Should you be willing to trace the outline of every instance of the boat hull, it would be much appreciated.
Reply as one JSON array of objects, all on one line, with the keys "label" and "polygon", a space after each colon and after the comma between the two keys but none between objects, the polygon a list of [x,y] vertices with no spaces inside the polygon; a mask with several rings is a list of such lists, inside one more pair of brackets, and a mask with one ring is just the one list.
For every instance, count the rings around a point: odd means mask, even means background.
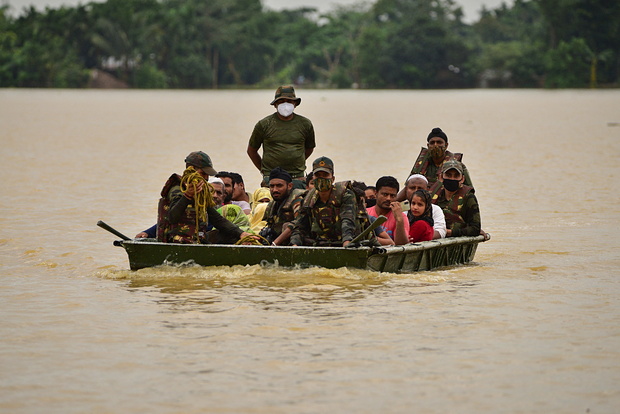
[{"label": "boat hull", "polygon": [[407,273],[467,263],[473,260],[478,244],[486,240],[483,236],[441,239],[402,246],[382,247],[358,247],[354,248],[332,247],[284,247],[241,245],[220,245],[180,244],[162,243],[140,239],[121,241],[114,243],[123,247],[129,256],[130,268],[134,270],[161,265],[194,264],[204,266],[262,265],[274,264],[285,267],[311,267],[338,268],[345,267],[397,273],[402,272]]}]

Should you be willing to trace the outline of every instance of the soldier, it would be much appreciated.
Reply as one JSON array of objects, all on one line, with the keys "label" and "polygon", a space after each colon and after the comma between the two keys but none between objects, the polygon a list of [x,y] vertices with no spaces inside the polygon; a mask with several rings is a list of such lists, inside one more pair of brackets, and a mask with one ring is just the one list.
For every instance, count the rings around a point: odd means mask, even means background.
[{"label": "soldier", "polygon": [[444,212],[447,228],[445,237],[472,236],[477,236],[481,234],[481,224],[479,206],[475,194],[474,188],[464,184],[465,177],[463,165],[459,161],[453,160],[449,160],[443,164],[440,180],[444,185],[432,194],[432,202],[440,207]]},{"label": "soldier", "polygon": [[[301,98],[296,97],[294,87],[289,85],[279,87],[276,91],[274,100],[270,104],[276,108],[276,112],[258,121],[254,128],[248,144],[247,153],[253,163],[263,176],[262,186],[268,186],[268,177],[272,169],[279,166],[290,173],[293,178],[293,188],[305,189],[305,178],[306,160],[312,153],[316,145],[313,125],[309,119],[293,112],[295,108],[301,104]],[[258,151],[261,146],[263,147],[262,158]]]},{"label": "soldier", "polygon": [[356,195],[350,188],[350,182],[346,181],[334,183],[334,166],[332,160],[326,157],[320,157],[313,162],[314,188],[310,190],[305,197],[298,216],[295,222],[290,242],[294,246],[302,245],[325,246],[347,246],[361,231],[369,222],[368,217],[363,210],[363,206],[358,206],[358,201]]},{"label": "soldier", "polygon": [[[431,188],[437,181],[441,173],[441,169],[444,162],[453,159],[460,161],[462,160],[462,153],[453,153],[447,150],[448,146],[448,138],[444,131],[439,128],[434,128],[427,137],[427,141],[428,149],[423,147],[420,152],[409,175],[419,174],[424,175],[427,179]],[[465,178],[464,184],[473,187],[469,174],[465,166],[463,164],[463,170]],[[405,200],[404,194],[399,194],[399,201]]]},{"label": "soldier", "polygon": [[297,216],[306,191],[301,189],[293,189],[292,178],[288,172],[279,167],[277,167],[270,172],[269,179],[269,190],[273,200],[269,202],[265,211],[263,218],[266,222],[266,226],[261,230],[260,235],[264,237],[275,246],[282,245],[288,245],[293,228],[293,222]]},{"label": "soldier", "polygon": [[[217,212],[214,205],[201,205],[199,196],[208,190],[207,181],[210,175],[216,175],[210,156],[201,151],[189,153],[185,160],[187,172],[191,166],[203,179],[195,185],[188,185],[184,191],[181,187],[182,176],[176,174],[172,174],[161,191],[161,197],[158,208],[157,237],[160,242],[185,243],[208,243],[207,234],[209,222],[219,230],[224,241],[233,242],[250,235],[228,221]],[[201,217],[201,208],[204,208],[204,216]]]}]

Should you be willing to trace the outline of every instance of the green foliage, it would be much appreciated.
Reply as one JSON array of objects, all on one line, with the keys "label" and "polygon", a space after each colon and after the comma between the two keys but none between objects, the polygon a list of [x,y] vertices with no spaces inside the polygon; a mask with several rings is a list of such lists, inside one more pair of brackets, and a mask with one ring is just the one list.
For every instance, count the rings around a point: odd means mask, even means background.
[{"label": "green foliage", "polygon": [[258,86],[271,88],[279,84],[301,82],[307,87],[424,88],[456,88],[478,86],[503,87],[552,87],[617,86],[620,66],[620,2],[605,0],[515,0],[511,6],[504,4],[494,10],[483,9],[478,21],[470,25],[462,22],[462,11],[453,0],[382,0],[336,8],[322,16],[313,8],[276,11],[263,10],[261,0],[107,0],[103,2],[38,11],[33,7],[23,10],[19,17],[10,17],[7,5],[0,6],[0,87],[87,87],[89,71],[106,71],[133,88],[209,88]]},{"label": "green foliage", "polygon": [[360,49],[361,69],[364,86],[372,87],[405,88],[453,87],[465,85],[465,81],[460,71],[451,72],[449,68],[459,68],[465,65],[469,51],[464,39],[459,35],[463,26],[460,20],[462,13],[452,0],[379,0],[370,12],[373,17],[373,24],[362,37]]},{"label": "green foliage", "polygon": [[165,73],[157,68],[153,63],[146,63],[141,65],[135,72],[133,84],[136,88],[149,89],[163,89],[167,87],[167,78]]},{"label": "green foliage", "polygon": [[561,41],[557,49],[549,51],[547,55],[547,76],[545,86],[554,88],[588,87],[590,79],[590,70],[594,54],[587,45],[585,40],[580,38],[574,38],[567,42]]}]

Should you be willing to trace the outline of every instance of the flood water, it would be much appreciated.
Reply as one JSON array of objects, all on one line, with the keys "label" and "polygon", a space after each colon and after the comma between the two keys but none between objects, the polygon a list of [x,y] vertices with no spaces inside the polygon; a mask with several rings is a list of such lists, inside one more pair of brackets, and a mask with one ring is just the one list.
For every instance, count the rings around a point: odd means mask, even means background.
[{"label": "flood water", "polygon": [[270,267],[160,268],[130,272],[125,251],[111,244],[117,237],[95,226],[101,219],[130,237],[155,223],[159,191],[170,174],[183,171],[185,155],[199,149],[210,154],[216,169],[241,172],[250,191],[255,189],[261,178],[244,151],[255,122],[272,111],[273,90],[233,91],[120,91],[0,90],[0,412],[13,413],[410,413],[616,413],[620,404],[620,161],[620,91],[473,90],[469,91],[328,91],[297,89],[303,103],[295,111],[313,120],[318,144],[311,159],[325,154],[334,160],[336,179],[358,179],[372,185],[381,175],[394,175],[403,183],[430,129],[439,126],[447,133],[451,151],[463,152],[480,204],[483,228],[492,235],[491,241],[479,245],[474,264],[435,271],[396,275],[344,269],[285,269]]}]

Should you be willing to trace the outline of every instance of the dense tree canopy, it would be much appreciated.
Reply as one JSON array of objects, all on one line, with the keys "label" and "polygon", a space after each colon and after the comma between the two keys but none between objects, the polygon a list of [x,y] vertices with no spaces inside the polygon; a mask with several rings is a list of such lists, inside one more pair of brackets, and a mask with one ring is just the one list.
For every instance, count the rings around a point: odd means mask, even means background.
[{"label": "dense tree canopy", "polygon": [[39,11],[30,6],[15,17],[6,5],[0,7],[0,87],[80,87],[97,86],[102,77],[114,81],[113,85],[140,88],[192,88],[269,87],[284,83],[302,83],[309,87],[414,88],[514,87],[617,87],[620,62],[620,2],[604,0],[516,0],[492,10],[483,9],[476,23],[467,24],[462,21],[463,13],[454,0],[383,0],[336,8],[322,16],[313,7],[279,11],[264,10],[260,0],[108,0],[103,2]]}]

